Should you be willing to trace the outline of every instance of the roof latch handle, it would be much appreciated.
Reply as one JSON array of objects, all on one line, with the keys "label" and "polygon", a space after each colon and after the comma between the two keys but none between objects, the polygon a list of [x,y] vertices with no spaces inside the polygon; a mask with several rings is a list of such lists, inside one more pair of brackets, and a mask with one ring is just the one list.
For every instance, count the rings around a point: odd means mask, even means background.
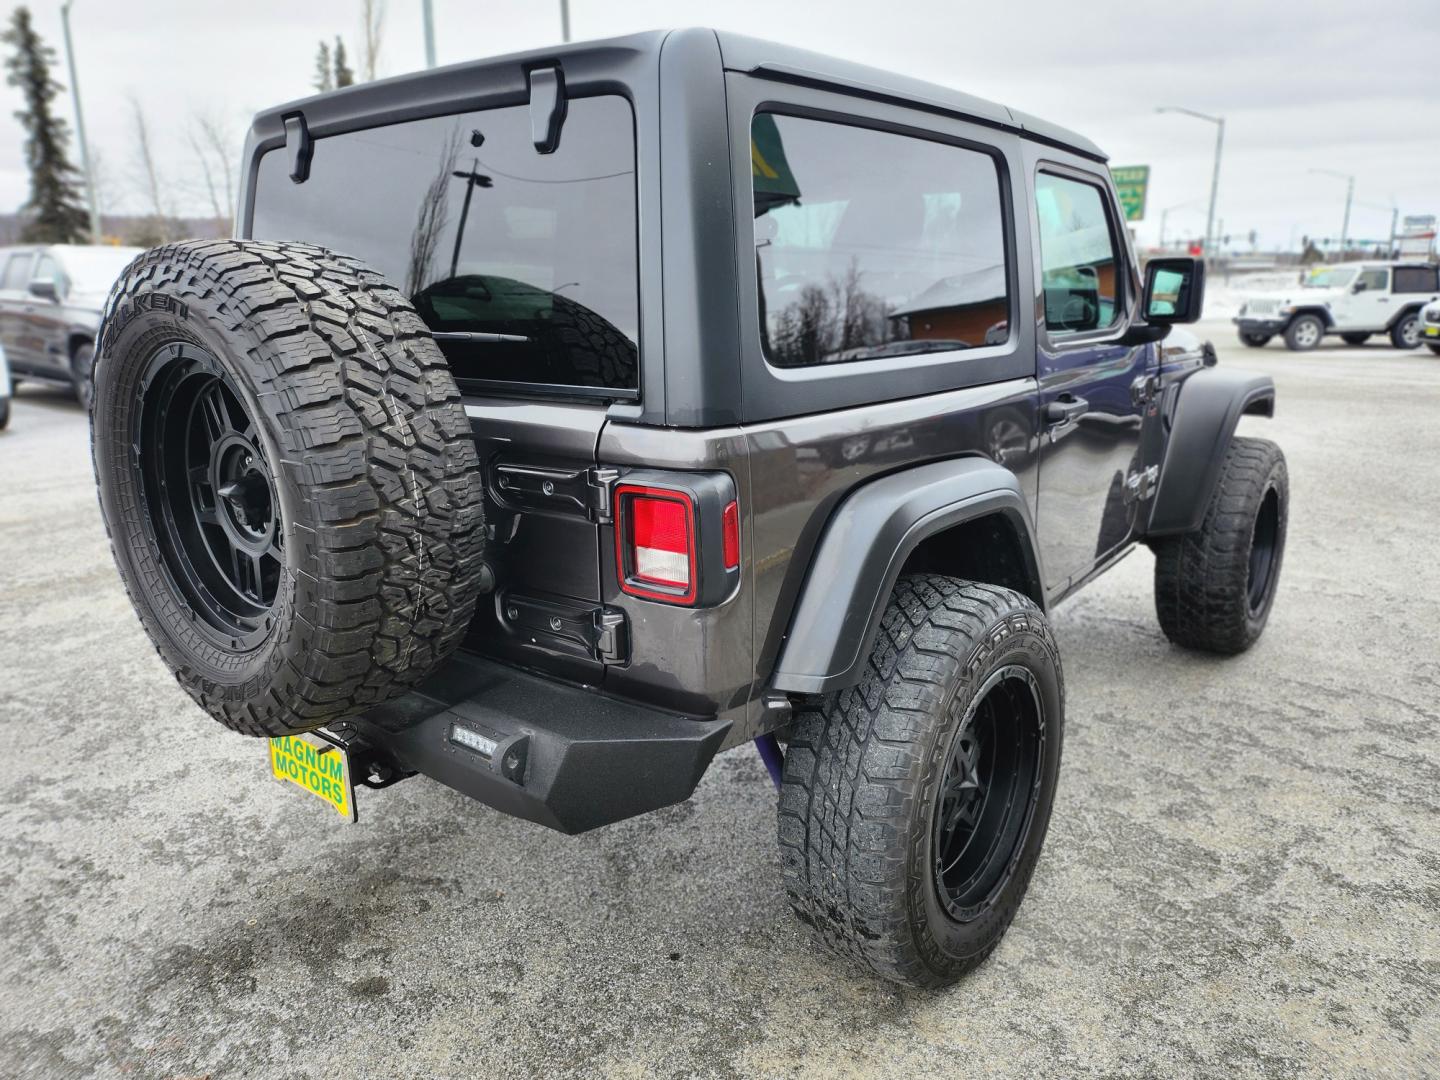
[{"label": "roof latch handle", "polygon": [[563,74],[558,65],[530,70],[529,75],[529,107],[532,130],[532,137],[535,148],[541,154],[553,153],[558,148],[561,130],[566,114],[566,103]]},{"label": "roof latch handle", "polygon": [[309,176],[314,146],[304,116],[297,113],[283,118],[286,141],[286,146],[290,152],[290,168],[289,177],[296,184],[304,183]]}]

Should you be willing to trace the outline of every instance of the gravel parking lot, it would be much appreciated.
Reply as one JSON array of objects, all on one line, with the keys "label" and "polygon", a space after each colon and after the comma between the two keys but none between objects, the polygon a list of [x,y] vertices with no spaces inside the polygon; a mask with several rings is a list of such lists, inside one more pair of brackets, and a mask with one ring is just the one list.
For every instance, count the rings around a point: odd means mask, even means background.
[{"label": "gravel parking lot", "polygon": [[25,387],[0,442],[0,726],[0,1075],[182,1077],[1031,1075],[1440,1075],[1440,431],[1440,358],[1383,347],[1241,350],[1226,324],[1209,325],[1224,363],[1273,372],[1280,390],[1277,420],[1246,419],[1246,430],[1278,438],[1289,456],[1294,501],[1284,579],[1267,635],[1252,653],[1226,662],[1171,649],[1153,620],[1150,554],[1142,550],[1055,613],[1070,693],[1064,771],[1047,847],[1018,920],[991,962],[954,990],[932,995],[884,986],[814,950],[788,912],[780,886],[772,792],[757,756],[746,748],[720,758],[690,803],[574,839],[509,819],[424,779],[362,795],[356,827],[269,776],[263,744],[223,732],[185,698],[149,646],[118,584],[97,512],[83,414],[61,394]]}]

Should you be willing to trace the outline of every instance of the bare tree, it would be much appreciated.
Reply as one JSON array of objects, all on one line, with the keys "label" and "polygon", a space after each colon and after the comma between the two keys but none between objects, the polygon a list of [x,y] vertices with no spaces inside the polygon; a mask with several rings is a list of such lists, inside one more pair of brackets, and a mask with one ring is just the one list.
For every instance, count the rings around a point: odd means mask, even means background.
[{"label": "bare tree", "polygon": [[132,112],[134,141],[138,179],[150,211],[153,228],[146,232],[146,238],[158,237],[160,242],[168,241],[172,216],[167,186],[162,180],[147,119],[138,98],[131,96],[130,101]]},{"label": "bare tree", "polygon": [[362,0],[362,34],[363,44],[362,69],[365,81],[373,81],[377,75],[379,56],[382,45],[385,10],[385,0]]},{"label": "bare tree", "polygon": [[232,230],[235,204],[235,186],[231,152],[232,140],[229,124],[212,113],[201,113],[193,118],[188,137],[194,156],[200,167],[207,197],[214,217],[223,224],[224,231],[228,233]]}]

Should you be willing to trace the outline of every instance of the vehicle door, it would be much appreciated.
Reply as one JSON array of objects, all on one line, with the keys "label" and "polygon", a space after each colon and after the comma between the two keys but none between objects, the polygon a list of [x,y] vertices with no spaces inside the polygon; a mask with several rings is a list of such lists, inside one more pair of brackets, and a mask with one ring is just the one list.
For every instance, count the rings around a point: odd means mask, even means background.
[{"label": "vehicle door", "polygon": [[1031,175],[1034,249],[1039,284],[1037,362],[1042,426],[1037,525],[1049,592],[1058,597],[1131,540],[1147,464],[1140,456],[1142,422],[1154,386],[1155,346],[1126,344],[1139,286],[1107,173],[1100,165],[1080,159],[1058,159],[1037,146]]},{"label": "vehicle door", "polygon": [[1373,330],[1384,329],[1396,308],[1390,293],[1390,269],[1382,267],[1370,267],[1361,269],[1343,297],[1331,303],[1339,329]]},{"label": "vehicle door", "polygon": [[[69,324],[64,299],[68,284],[57,260],[48,252],[42,250],[35,261],[23,308],[27,336],[34,353],[34,362],[48,374],[66,376],[70,374],[68,343]],[[47,281],[53,290],[53,297],[36,294],[35,286]]]},{"label": "vehicle door", "polygon": [[28,284],[34,262],[34,251],[24,250],[10,252],[0,273],[0,341],[4,347],[12,370],[27,370],[33,367],[35,362],[29,354],[26,308],[30,306]]}]

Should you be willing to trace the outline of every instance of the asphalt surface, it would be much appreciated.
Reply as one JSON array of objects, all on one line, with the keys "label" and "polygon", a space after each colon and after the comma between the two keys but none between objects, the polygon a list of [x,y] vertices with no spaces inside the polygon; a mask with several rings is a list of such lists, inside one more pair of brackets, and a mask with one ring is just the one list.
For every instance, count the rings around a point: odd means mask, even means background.
[{"label": "asphalt surface", "polygon": [[312,798],[269,777],[263,744],[224,732],[184,697],[141,633],[110,563],[93,492],[84,419],[59,393],[23,388],[0,446],[0,1077],[254,1077],[998,1075],[1440,1076],[1440,452],[1440,358],[1381,347],[1243,351],[1223,324],[1211,327],[1224,363],[1273,372],[1280,390],[1276,420],[1245,419],[1245,430],[1280,440],[1290,460],[1294,505],[1280,595],[1265,638],[1248,655],[1224,661],[1171,649],[1153,621],[1150,554],[1142,549],[1054,614],[1069,690],[1065,763],[1048,843],[1018,920],[989,964],[947,993],[904,992],[819,953],[787,910],[779,882],[772,790],[749,748],[721,757],[689,803],[574,839],[506,818],[422,778],[360,796],[361,823],[350,827]]}]

